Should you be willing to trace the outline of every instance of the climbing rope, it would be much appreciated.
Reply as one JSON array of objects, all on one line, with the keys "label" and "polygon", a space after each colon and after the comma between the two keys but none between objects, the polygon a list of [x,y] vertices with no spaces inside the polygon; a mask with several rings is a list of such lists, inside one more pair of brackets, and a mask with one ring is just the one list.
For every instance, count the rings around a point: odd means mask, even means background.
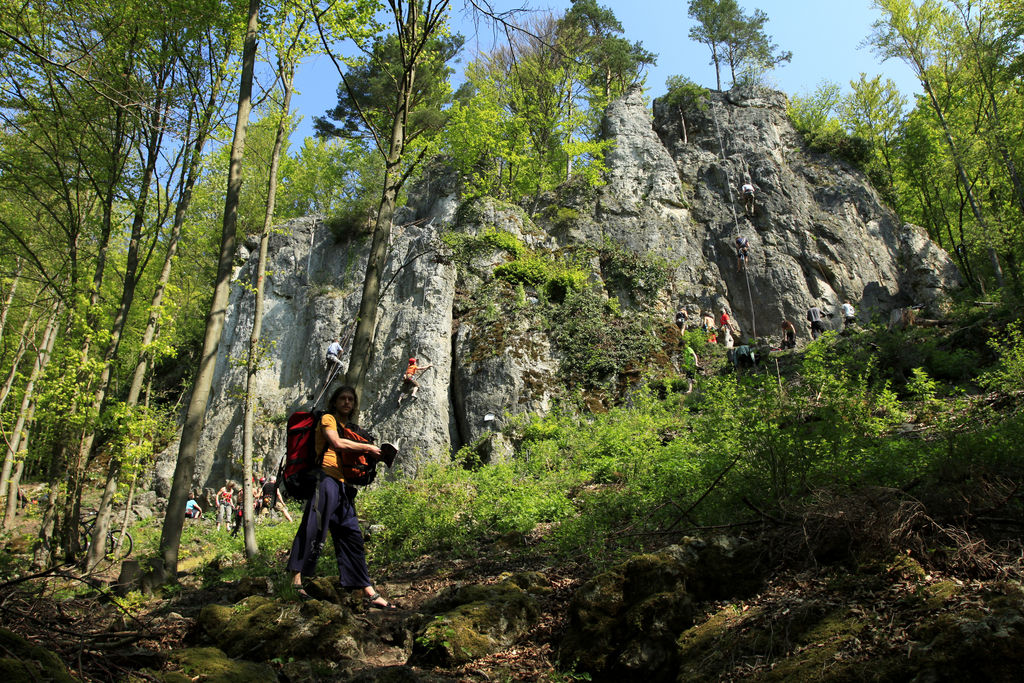
[{"label": "climbing rope", "polygon": [[[734,220],[734,240],[738,238],[740,230],[732,189],[733,185],[730,174],[716,111],[716,102],[711,109],[715,125],[717,139],[719,143],[720,153],[727,182],[728,201]],[[749,310],[751,321],[751,329],[753,337],[756,341],[756,319],[747,269],[747,260],[743,258],[743,268],[748,296]],[[744,167],[746,163],[744,159]]]}]

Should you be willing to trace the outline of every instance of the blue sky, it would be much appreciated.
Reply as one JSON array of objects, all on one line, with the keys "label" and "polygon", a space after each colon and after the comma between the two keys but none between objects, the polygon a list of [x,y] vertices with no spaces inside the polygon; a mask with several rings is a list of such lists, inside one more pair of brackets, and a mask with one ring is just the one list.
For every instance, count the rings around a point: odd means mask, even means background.
[{"label": "blue sky", "polygon": [[[893,80],[909,98],[920,90],[917,80],[903,63],[892,61],[881,63],[869,47],[861,47],[878,15],[868,0],[739,0],[744,10],[762,9],[768,16],[767,32],[782,49],[793,51],[793,61],[768,74],[768,82],[788,94],[807,94],[825,78],[845,87],[863,71],[871,77],[880,73]],[[600,4],[610,7],[622,23],[627,39],[641,41],[647,49],[658,55],[658,64],[647,73],[647,92],[654,97],[664,94],[666,77],[679,73],[707,87],[715,87],[714,69],[710,66],[707,48],[690,40],[687,35],[692,22],[687,15],[687,0],[599,0]],[[303,117],[292,143],[293,151],[312,130],[312,117],[321,115],[336,102],[337,74],[326,56],[306,61],[297,74],[296,85],[299,91],[292,103]],[[493,44],[491,32],[481,24],[479,34],[463,10],[461,0],[453,0],[452,28],[468,38],[461,62],[471,59],[476,52],[489,50]],[[497,9],[510,9],[527,4],[533,9],[562,11],[572,4],[567,0],[493,0]],[[728,87],[727,74],[723,73],[723,87]]]}]

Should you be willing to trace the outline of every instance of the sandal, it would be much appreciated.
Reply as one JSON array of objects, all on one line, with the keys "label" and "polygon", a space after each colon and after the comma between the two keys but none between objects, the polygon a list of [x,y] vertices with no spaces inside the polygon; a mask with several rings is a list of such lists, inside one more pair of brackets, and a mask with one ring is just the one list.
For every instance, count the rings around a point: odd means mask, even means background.
[{"label": "sandal", "polygon": [[304,601],[313,599],[311,595],[305,591],[303,586],[293,584],[293,588],[294,588],[299,599]]},{"label": "sandal", "polygon": [[[365,602],[368,608],[374,609],[389,610],[389,611],[399,609],[396,605],[383,598],[378,592],[374,592],[373,594],[365,598]],[[378,600],[383,600],[383,603],[375,602]]]}]

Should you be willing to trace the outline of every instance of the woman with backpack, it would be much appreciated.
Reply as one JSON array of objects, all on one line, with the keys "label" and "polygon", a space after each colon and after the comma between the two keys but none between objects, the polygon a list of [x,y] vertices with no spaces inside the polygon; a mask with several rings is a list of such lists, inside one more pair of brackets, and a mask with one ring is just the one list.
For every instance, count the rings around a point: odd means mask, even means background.
[{"label": "woman with backpack", "polygon": [[358,399],[353,387],[343,386],[333,392],[328,405],[330,410],[322,415],[316,430],[315,441],[316,453],[323,453],[322,468],[315,493],[307,502],[291,551],[287,567],[291,574],[292,584],[301,598],[311,597],[303,589],[302,576],[313,576],[320,552],[330,531],[334,547],[341,586],[346,591],[362,590],[368,607],[380,609],[396,609],[395,605],[382,597],[374,588],[369,576],[365,556],[364,543],[354,504],[357,489],[345,481],[345,471],[350,471],[351,463],[368,458],[374,460],[380,457],[380,449],[367,441],[359,440],[364,433],[348,421],[356,411]]}]

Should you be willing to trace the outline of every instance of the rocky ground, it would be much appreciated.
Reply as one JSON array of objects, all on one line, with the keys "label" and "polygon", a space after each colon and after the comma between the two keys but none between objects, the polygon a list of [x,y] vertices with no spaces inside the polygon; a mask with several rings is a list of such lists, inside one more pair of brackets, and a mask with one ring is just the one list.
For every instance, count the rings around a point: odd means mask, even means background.
[{"label": "rocky ground", "polygon": [[788,516],[724,535],[709,531],[703,538],[681,537],[658,552],[639,555],[603,570],[538,555],[535,538],[497,538],[479,548],[473,561],[430,556],[387,571],[379,581],[379,590],[401,606],[396,612],[369,610],[357,596],[339,595],[326,578],[309,585],[313,600],[301,600],[270,578],[245,572],[241,556],[191,561],[178,586],[150,599],[134,593],[123,599],[100,584],[115,579],[116,567],[80,580],[71,567],[0,585],[0,669],[9,680],[49,680],[270,681],[869,680],[1010,680],[1024,663],[1024,591],[1020,586],[1019,546],[1011,533],[942,524],[914,498],[896,490],[870,490],[842,499],[830,499]]}]

